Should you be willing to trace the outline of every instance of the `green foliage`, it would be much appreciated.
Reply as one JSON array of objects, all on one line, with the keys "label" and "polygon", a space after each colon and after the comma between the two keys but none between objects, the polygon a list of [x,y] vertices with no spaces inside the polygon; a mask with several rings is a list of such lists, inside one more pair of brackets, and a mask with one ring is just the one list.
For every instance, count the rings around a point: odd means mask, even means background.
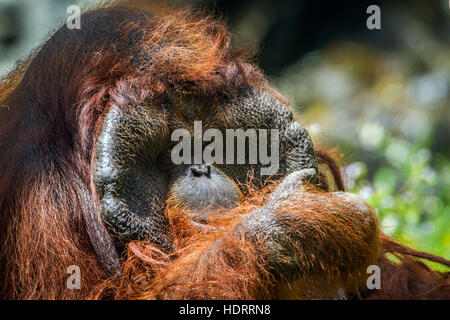
[{"label": "green foliage", "polygon": [[439,154],[432,154],[429,149],[431,141],[427,138],[410,142],[387,133],[373,151],[379,160],[379,166],[370,177],[369,170],[365,164],[360,162],[348,165],[345,170],[350,179],[351,190],[364,196],[371,205],[376,208],[383,231],[398,240],[415,248],[446,257],[450,257],[450,163],[449,159]]},{"label": "green foliage", "polygon": [[[432,50],[421,50],[419,46],[404,47],[396,51],[379,50],[367,44],[355,42],[351,43],[336,43],[321,51],[313,52],[285,71],[277,83],[281,91],[294,98],[305,123],[310,125],[309,130],[318,145],[338,148],[344,156],[344,164],[348,164],[342,171],[348,190],[360,194],[376,209],[383,232],[400,242],[414,248],[450,259],[450,161],[448,143],[450,120],[450,77],[450,47],[444,45],[430,33],[423,32],[419,42],[426,41]],[[415,35],[415,28],[404,28],[404,35]]]}]

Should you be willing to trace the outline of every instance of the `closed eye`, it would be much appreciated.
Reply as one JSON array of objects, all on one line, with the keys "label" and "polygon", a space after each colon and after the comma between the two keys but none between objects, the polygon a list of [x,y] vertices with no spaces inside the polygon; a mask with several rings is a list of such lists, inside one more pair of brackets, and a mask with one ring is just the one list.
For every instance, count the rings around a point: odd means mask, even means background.
[{"label": "closed eye", "polygon": [[171,156],[173,146],[172,144],[169,148],[160,153],[157,158],[157,164],[160,169],[166,171],[166,170],[169,171],[173,169],[176,165],[173,162]]}]

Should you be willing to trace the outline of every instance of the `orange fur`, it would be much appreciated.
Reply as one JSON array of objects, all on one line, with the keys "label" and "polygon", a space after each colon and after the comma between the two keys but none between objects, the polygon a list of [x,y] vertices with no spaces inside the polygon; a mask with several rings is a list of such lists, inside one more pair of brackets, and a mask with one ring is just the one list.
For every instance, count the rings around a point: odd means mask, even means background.
[{"label": "orange fur", "polygon": [[[98,199],[92,182],[93,152],[104,114],[111,103],[124,107],[124,98],[148,102],[183,93],[208,95],[229,94],[244,84],[264,85],[265,81],[260,72],[247,61],[247,53],[230,48],[230,35],[222,23],[209,17],[185,8],[157,9],[152,17],[142,17],[140,21],[147,28],[141,28],[125,19],[125,14],[112,22],[126,39],[136,32],[144,38],[140,52],[145,52],[159,44],[159,50],[142,65],[133,65],[131,56],[115,50],[110,43],[93,38],[74,40],[70,37],[51,39],[0,82],[0,256],[0,296],[4,298],[48,299],[57,298],[84,298],[94,284],[108,279],[97,262],[87,235],[86,216],[91,215],[99,219],[100,213]],[[66,290],[66,268],[74,263],[83,269],[83,290]],[[132,7],[147,11],[155,6],[142,1],[118,1],[108,3],[106,7]]]},{"label": "orange fur", "polygon": [[[166,255],[156,252],[153,246],[145,242],[129,244],[128,259],[125,264],[130,273],[125,273],[119,284],[108,284],[97,289],[94,293],[94,297],[100,297],[103,291],[114,292],[114,297],[121,299],[259,299],[318,297],[318,291],[325,297],[330,296],[342,287],[350,292],[357,290],[365,280],[365,274],[361,272],[369,265],[376,262],[378,255],[377,245],[366,239],[366,231],[359,234],[353,231],[358,223],[346,217],[352,215],[347,202],[315,189],[303,194],[302,200],[288,202],[276,213],[287,223],[294,223],[289,217],[300,216],[306,220],[311,229],[302,228],[302,242],[290,244],[304,249],[292,250],[301,253],[295,257],[300,267],[299,278],[293,283],[289,283],[267,264],[267,249],[263,242],[249,240],[234,231],[242,216],[254,209],[261,207],[274,186],[270,185],[262,190],[250,190],[248,196],[240,206],[222,215],[213,216],[206,229],[190,225],[185,218],[189,215],[178,207],[168,207],[168,212],[176,238],[174,254]],[[322,207],[333,204],[332,214],[323,214]],[[373,230],[372,239],[377,239],[377,230]],[[356,252],[366,252],[357,256]],[[343,266],[335,260],[343,262]],[[312,247],[304,246],[309,243]]]},{"label": "orange fur", "polygon": [[[129,6],[154,13],[152,17],[143,17],[140,21],[145,29],[122,16],[112,23],[127,40],[136,32],[144,39],[140,52],[147,52],[157,46],[159,50],[138,66],[134,65],[132,56],[122,53],[101,38],[80,39],[74,42],[69,38],[48,41],[0,82],[0,297],[4,299],[163,298],[303,298],[306,293],[297,289],[311,286],[311,290],[334,291],[339,285],[356,292],[364,279],[357,271],[374,262],[376,251],[368,251],[367,245],[346,221],[345,213],[352,213],[344,201],[317,190],[310,192],[304,201],[288,204],[280,215],[304,216],[311,223],[314,231],[306,234],[306,243],[319,252],[319,256],[296,256],[305,266],[297,283],[288,285],[265,266],[266,248],[261,244],[228,234],[242,215],[261,205],[268,191],[255,192],[238,208],[212,223],[219,229],[199,232],[182,220],[182,212],[169,212],[177,239],[175,252],[169,256],[142,241],[129,244],[121,280],[108,277],[98,263],[88,236],[91,221],[87,215],[99,220],[100,210],[97,196],[92,182],[93,152],[104,114],[111,103],[126,108],[124,101],[159,101],[178,94],[228,95],[244,85],[255,85],[270,91],[262,74],[250,62],[248,53],[230,47],[231,36],[224,25],[216,20],[188,9],[173,9],[155,8],[142,1],[110,2],[109,7]],[[376,298],[418,297],[425,298],[448,297],[448,275],[440,275],[418,265],[414,259],[406,258],[401,266],[394,265],[381,255],[380,259],[389,283]],[[82,290],[66,290],[67,268],[76,264],[82,269]],[[412,295],[397,291],[396,286],[407,271],[408,284],[423,282]],[[343,186],[337,167],[331,158],[317,154],[329,168],[339,189]],[[330,261],[325,248],[330,245],[348,263],[341,269]],[[402,246],[394,246],[382,238],[382,246],[405,257],[414,255]],[[337,221],[322,212],[335,212]],[[211,247],[220,237],[222,246]],[[349,236],[329,238],[336,233]],[[322,189],[327,190],[330,184],[323,184]],[[432,256],[421,256],[436,261]]]}]

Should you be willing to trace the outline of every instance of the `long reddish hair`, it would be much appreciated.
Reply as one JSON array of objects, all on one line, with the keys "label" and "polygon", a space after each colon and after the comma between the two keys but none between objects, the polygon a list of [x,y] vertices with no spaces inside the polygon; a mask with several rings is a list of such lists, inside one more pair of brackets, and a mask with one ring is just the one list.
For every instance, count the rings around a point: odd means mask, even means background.
[{"label": "long reddish hair", "polygon": [[[264,77],[248,60],[249,55],[244,51],[231,49],[230,42],[231,36],[223,24],[211,17],[183,8],[160,8],[146,1],[117,1],[98,7],[100,13],[106,8],[118,13],[105,24],[69,31],[65,26],[0,82],[0,278],[2,298],[85,298],[94,285],[109,278],[98,262],[94,251],[112,248],[106,231],[101,228],[99,202],[92,181],[93,153],[104,115],[111,104],[123,107],[131,101],[147,101],[161,99],[176,92],[187,92],[206,95],[227,95],[245,84],[264,86]],[[78,265],[82,271],[83,282],[81,290],[66,290],[67,268],[71,265]],[[132,46],[124,48],[116,47],[107,40],[111,28],[120,38],[119,43]],[[133,47],[128,41],[134,38],[142,39],[140,46]],[[146,52],[153,52],[150,56],[141,56],[138,65],[134,59]],[[91,23],[87,14],[82,16],[83,23]],[[90,231],[98,241],[89,241]]]},{"label": "long reddish hair", "polygon": [[[450,272],[441,273],[443,272],[434,271],[427,265],[416,258],[438,263],[450,267],[450,261],[441,257],[412,249],[397,242],[385,235],[380,233],[381,251],[378,261],[378,265],[382,271],[382,284],[381,289],[370,292],[365,298],[370,299],[446,299],[450,298]],[[331,172],[336,189],[340,191],[345,191],[345,187],[338,164],[333,158],[339,157],[337,149],[329,150],[316,150],[316,154],[319,164],[325,164],[327,169]],[[398,262],[388,258],[388,254],[392,254]],[[358,292],[356,298],[362,298]],[[324,188],[330,188],[325,183]]]},{"label": "long reddish hair", "polygon": [[[112,279],[101,284],[92,291],[91,298],[145,299],[275,299],[291,299],[302,298],[296,291],[296,285],[311,287],[318,284],[314,280],[300,279],[298,283],[280,284],[266,267],[264,256],[253,246],[238,241],[227,235],[244,214],[261,206],[277,183],[272,183],[259,190],[250,185],[246,191],[247,197],[238,208],[227,212],[226,216],[218,216],[210,222],[211,229],[199,230],[184,219],[188,215],[169,202],[168,211],[175,237],[174,253],[167,255],[145,241],[129,243],[123,276],[120,281]],[[380,249],[373,261],[381,268],[381,289],[373,290],[361,290],[359,286],[361,282],[358,278],[353,292],[348,292],[348,297],[355,299],[445,299],[450,297],[450,274],[434,271],[418,258],[450,266],[450,261],[440,257],[412,249],[398,243],[380,233]],[[337,151],[316,150],[323,179],[330,175],[333,181],[321,182],[317,191],[310,190],[323,195],[323,191],[344,190],[344,186],[337,162],[333,158]],[[319,197],[301,200],[302,210],[294,203],[289,208],[290,214],[295,214],[297,209],[299,215],[311,217],[320,212],[321,202]],[[358,240],[349,228],[347,238],[345,231],[339,241],[351,243]],[[220,250],[211,249],[211,244],[219,239],[223,245]],[[325,281],[325,286],[320,290],[336,290],[332,283]],[[345,227],[337,221],[329,221],[337,228]],[[388,259],[387,254],[393,254],[399,262]],[[236,262],[237,267],[230,267],[229,259]],[[304,204],[310,209],[305,213]],[[345,208],[347,212],[351,215],[351,209]],[[204,252],[211,252],[206,257]],[[213,268],[215,273],[211,274]]]},{"label": "long reddish hair", "polygon": [[[122,36],[122,44],[135,37],[142,39],[140,47],[131,52],[113,46],[102,34],[110,31],[108,26],[85,38],[62,28],[27,60],[19,63],[16,69],[0,82],[0,297],[8,299],[68,299],[113,297],[118,298],[151,298],[166,297],[170,291],[161,280],[168,273],[171,279],[186,273],[177,266],[173,256],[167,256],[145,243],[131,243],[126,253],[122,279],[111,277],[103,270],[96,255],[96,250],[110,250],[112,245],[108,234],[101,226],[99,200],[92,182],[93,153],[104,115],[112,103],[124,108],[128,101],[151,101],[178,92],[208,95],[228,95],[243,85],[252,85],[269,90],[266,82],[260,71],[250,63],[247,51],[233,49],[230,45],[231,36],[223,24],[212,18],[183,8],[175,9],[156,8],[144,1],[117,1],[98,8],[138,8],[140,12],[150,12],[129,23],[127,15],[135,15],[137,11],[123,11],[112,21],[108,21]],[[380,255],[380,260],[390,276],[386,291],[381,297],[390,297],[397,275],[404,277],[405,273],[413,280],[426,279],[421,288],[428,286],[441,296],[448,291],[448,277],[419,266],[417,261],[409,259],[415,252],[382,237],[382,249],[407,257],[399,268]],[[276,296],[268,289],[262,292],[260,288],[272,288],[270,275],[265,276],[266,287],[246,282],[246,276],[256,272],[261,263],[260,258],[242,244],[230,243],[231,246],[240,248],[242,256],[248,258],[239,273],[229,269],[222,277],[241,277],[244,291],[233,288],[225,288],[230,296],[244,298]],[[82,290],[66,290],[67,268],[72,265],[78,265],[82,272]],[[318,152],[319,160],[327,164],[339,189],[343,188],[337,165],[330,157]],[[179,250],[192,250],[185,240],[190,228],[174,223],[176,233],[185,230],[179,237]],[[199,248],[211,242],[212,235],[202,235],[196,243]],[[416,298],[408,281],[406,287],[402,286],[402,294]],[[263,198],[262,193],[239,210],[247,210],[256,205],[258,197]],[[153,52],[136,64],[135,60],[143,52]],[[186,260],[199,254],[194,251],[189,255],[184,255]],[[205,291],[205,296],[219,298],[213,293]],[[422,256],[439,262],[435,256]],[[442,259],[441,263],[449,265],[448,261]],[[424,293],[423,298],[434,296]],[[320,187],[328,188],[325,183]]]}]

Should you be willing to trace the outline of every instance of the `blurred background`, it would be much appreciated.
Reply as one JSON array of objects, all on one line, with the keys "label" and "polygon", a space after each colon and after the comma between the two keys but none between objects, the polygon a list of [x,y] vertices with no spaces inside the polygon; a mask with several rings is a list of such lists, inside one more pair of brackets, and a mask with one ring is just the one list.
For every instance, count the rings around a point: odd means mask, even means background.
[{"label": "blurred background", "polygon": [[[303,122],[308,126],[316,144],[329,148],[338,148],[343,155],[341,162],[347,188],[363,196],[377,210],[383,232],[414,248],[450,258],[450,4],[448,0],[330,1],[274,0],[192,0],[193,5],[214,10],[228,23],[238,43],[253,47],[257,53],[256,61],[266,73],[271,82],[282,94],[292,97]],[[88,6],[97,1],[55,0],[0,0],[0,76],[7,73],[18,59],[24,58],[67,18],[66,8],[72,4]],[[365,9],[374,3],[381,8],[381,30],[369,30],[365,23],[370,16]]]}]

